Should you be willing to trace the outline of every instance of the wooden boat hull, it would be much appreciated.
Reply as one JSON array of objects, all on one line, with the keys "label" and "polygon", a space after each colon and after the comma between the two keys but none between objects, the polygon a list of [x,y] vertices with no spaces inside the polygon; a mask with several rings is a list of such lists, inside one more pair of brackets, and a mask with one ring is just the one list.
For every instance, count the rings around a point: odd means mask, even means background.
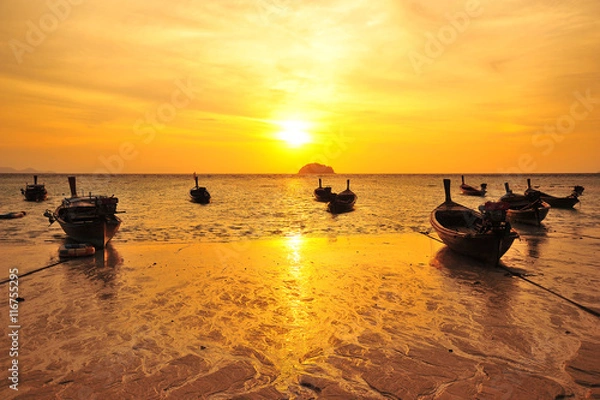
[{"label": "wooden boat hull", "polygon": [[209,204],[210,202],[210,197],[198,196],[190,196],[190,200],[194,203],[203,204]]},{"label": "wooden boat hull", "polygon": [[210,200],[211,197],[209,193],[205,188],[200,187],[198,188],[192,188],[190,191],[190,198],[192,202],[202,204],[207,204],[211,201]]},{"label": "wooden boat hull", "polygon": [[507,217],[511,223],[518,223],[539,226],[541,222],[545,219],[548,214],[551,207],[548,203],[543,202],[538,206],[535,205],[521,209],[507,209]]},{"label": "wooden boat hull", "polygon": [[330,202],[337,195],[334,193],[332,193],[332,187],[328,186],[323,187],[321,178],[318,179],[319,186],[315,189],[313,193],[316,200],[320,202]]},{"label": "wooden boat hull", "polygon": [[334,214],[339,214],[348,212],[353,211],[355,203],[355,201],[349,203],[347,202],[342,202],[334,200],[328,204],[328,211]]},{"label": "wooden boat hull", "polygon": [[108,242],[112,239],[117,232],[121,224],[121,219],[115,216],[98,217],[97,219],[84,221],[72,222],[68,222],[60,218],[57,211],[54,216],[56,220],[60,225],[64,232],[72,239],[78,242],[91,244],[97,248],[104,248]]},{"label": "wooden boat hull", "polygon": [[479,234],[475,233],[459,232],[446,228],[438,222],[435,209],[430,216],[430,223],[442,241],[452,250],[457,253],[471,257],[490,264],[496,264],[499,260],[511,247],[518,234],[511,230],[501,234],[494,232],[490,232]]},{"label": "wooden boat hull", "polygon": [[47,193],[46,189],[42,187],[41,189],[26,189],[23,193],[24,196],[26,201],[37,202],[43,201],[47,199]]},{"label": "wooden boat hull", "polygon": [[47,191],[44,184],[38,184],[38,176],[34,174],[34,183],[26,185],[25,189],[21,189],[21,191],[24,196],[26,201],[32,201],[38,202],[43,201],[47,199]]},{"label": "wooden boat hull", "polygon": [[347,188],[343,191],[338,194],[333,194],[331,200],[328,204],[328,210],[333,214],[337,214],[349,212],[353,210],[357,199],[357,195],[352,191],[350,189],[350,180],[347,180]]},{"label": "wooden boat hull", "polygon": [[486,190],[487,186],[486,182],[481,184],[481,189],[478,189],[472,186],[465,183],[464,175],[462,175],[461,178],[461,182],[460,188],[463,195],[475,196],[479,196],[482,197],[486,195]]},{"label": "wooden boat hull", "polygon": [[572,208],[578,203],[580,202],[578,198],[569,196],[570,197],[564,197],[562,198],[550,196],[541,196],[542,200],[547,203],[553,208],[567,209]]},{"label": "wooden boat hull", "polygon": [[349,212],[353,210],[357,199],[357,197],[353,192],[349,191],[344,191],[337,195],[334,195],[332,199],[328,204],[328,209],[330,213],[337,214]]},{"label": "wooden boat hull", "polygon": [[26,211],[22,211],[20,212],[11,212],[3,214],[0,214],[0,219],[11,219],[22,218],[27,214]]},{"label": "wooden boat hull", "polygon": [[579,185],[575,186],[572,192],[569,196],[561,197],[557,197],[540,191],[532,188],[530,179],[527,179],[527,183],[528,187],[525,192],[525,195],[532,194],[538,194],[540,199],[548,204],[553,208],[569,209],[574,207],[579,201],[578,197],[582,195],[585,187]]},{"label": "wooden boat hull", "polygon": [[331,192],[331,188],[327,188],[323,187],[325,188],[318,188],[314,190],[314,196],[316,200],[316,201],[323,202],[330,202],[335,195]]},{"label": "wooden boat hull", "polygon": [[486,195],[486,190],[480,190],[468,185],[461,185],[460,188],[463,195],[475,196],[479,196],[482,197]]},{"label": "wooden boat hull", "polygon": [[57,221],[67,236],[77,242],[86,244],[90,244],[97,248],[104,248],[117,232],[121,224],[121,219],[116,216],[117,210],[118,198],[114,197],[100,196],[78,197],[76,189],[76,178],[72,176],[68,178],[72,197],[64,199],[61,205],[52,214],[48,209],[43,215],[48,217],[51,224]]},{"label": "wooden boat hull", "polygon": [[505,221],[507,204],[489,202],[480,207],[483,214],[451,201],[450,186],[452,182],[448,179],[444,179],[445,201],[432,211],[430,215],[430,223],[444,244],[455,252],[495,265],[499,262],[500,258],[508,251],[515,239],[519,237],[518,233],[510,228],[510,224]]}]

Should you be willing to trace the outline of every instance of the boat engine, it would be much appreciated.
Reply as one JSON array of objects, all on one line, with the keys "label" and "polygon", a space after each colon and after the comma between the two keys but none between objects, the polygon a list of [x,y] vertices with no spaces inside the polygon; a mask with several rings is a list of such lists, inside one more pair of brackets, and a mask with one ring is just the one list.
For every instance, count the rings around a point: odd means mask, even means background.
[{"label": "boat engine", "polygon": [[571,195],[575,197],[576,199],[579,195],[580,196],[583,194],[584,188],[583,186],[578,185],[576,186],[575,186]]},{"label": "boat engine", "polygon": [[43,215],[48,218],[50,226],[51,225],[55,222],[55,220],[53,213],[49,210],[46,210]]},{"label": "boat engine", "polygon": [[541,192],[536,190],[530,190],[532,191],[527,191],[525,194],[526,199],[533,205],[536,205],[537,203],[541,203]]},{"label": "boat engine", "polygon": [[489,201],[478,207],[483,216],[483,224],[481,229],[482,233],[488,230],[500,231],[509,230],[511,229],[510,224],[506,219],[507,214],[506,210],[509,208],[509,204],[503,201],[495,202]]}]

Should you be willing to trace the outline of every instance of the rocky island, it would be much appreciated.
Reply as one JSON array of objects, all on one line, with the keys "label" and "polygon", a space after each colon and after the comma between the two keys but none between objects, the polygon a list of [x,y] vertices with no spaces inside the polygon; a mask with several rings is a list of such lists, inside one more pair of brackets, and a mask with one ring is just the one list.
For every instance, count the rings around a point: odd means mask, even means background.
[{"label": "rocky island", "polygon": [[311,163],[304,166],[299,170],[298,174],[333,174],[335,173],[332,167],[317,163]]}]

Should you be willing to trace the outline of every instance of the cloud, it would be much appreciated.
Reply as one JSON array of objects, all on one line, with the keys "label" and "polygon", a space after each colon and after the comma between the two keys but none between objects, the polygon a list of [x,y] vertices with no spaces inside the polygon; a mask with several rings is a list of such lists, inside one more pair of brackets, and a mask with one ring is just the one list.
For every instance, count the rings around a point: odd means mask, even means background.
[{"label": "cloud", "polygon": [[[3,47],[0,80],[4,89],[0,97],[1,132],[6,141],[0,147],[1,156],[9,156],[8,142],[22,147],[51,133],[56,143],[84,136],[99,142],[99,146],[109,149],[132,135],[132,125],[141,116],[169,99],[176,79],[191,78],[198,89],[198,96],[165,129],[176,145],[178,139],[184,147],[189,134],[194,138],[223,137],[229,142],[257,140],[268,135],[268,127],[251,121],[267,121],[300,115],[318,120],[324,132],[346,123],[373,133],[371,140],[393,147],[423,137],[424,143],[449,135],[459,135],[464,145],[481,146],[476,137],[492,133],[526,141],[530,133],[568,108],[574,91],[589,89],[600,94],[600,32],[597,28],[600,4],[594,0],[563,2],[513,0],[500,2],[480,1],[481,13],[445,47],[443,53],[424,66],[421,74],[416,74],[408,55],[411,51],[424,53],[429,40],[474,1],[364,1],[234,0],[214,2],[184,0],[167,3],[161,0],[103,1],[74,4],[68,16],[18,63],[9,45]],[[7,44],[12,40],[27,42],[28,26],[39,24],[40,18],[53,12],[45,0],[6,0],[0,4],[0,41]],[[593,113],[577,127],[586,138],[592,135],[599,113]],[[595,158],[588,149],[572,150],[593,163]],[[204,131],[199,137],[193,134],[200,122]]]}]

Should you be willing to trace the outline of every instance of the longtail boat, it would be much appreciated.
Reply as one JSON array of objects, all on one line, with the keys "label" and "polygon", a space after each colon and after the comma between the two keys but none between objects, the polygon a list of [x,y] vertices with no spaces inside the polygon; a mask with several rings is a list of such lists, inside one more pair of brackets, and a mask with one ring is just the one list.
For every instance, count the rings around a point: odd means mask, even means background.
[{"label": "longtail boat", "polygon": [[110,197],[90,194],[87,196],[78,196],[76,186],[76,178],[72,176],[68,178],[72,197],[63,199],[61,205],[57,207],[54,213],[47,209],[44,214],[49,220],[51,224],[57,222],[68,236],[74,240],[81,243],[88,243],[98,248],[104,248],[117,232],[122,222],[116,215],[119,212],[116,210],[118,198],[111,196]]},{"label": "longtail boat", "polygon": [[476,188],[465,183],[464,176],[464,174],[461,178],[462,182],[460,186],[461,191],[464,195],[477,196],[482,196],[482,197],[486,195],[487,188],[487,184],[483,183],[480,185],[481,189],[476,189]]},{"label": "longtail boat", "polygon": [[198,184],[198,176],[194,173],[195,186],[191,188],[189,193],[190,195],[191,201],[196,203],[203,204],[208,204],[211,198],[210,194],[205,187],[200,187]]},{"label": "longtail boat", "polygon": [[38,184],[38,175],[33,175],[34,183],[30,184],[26,183],[25,189],[21,189],[21,192],[25,198],[26,201],[33,201],[38,202],[46,200],[47,196],[47,191],[44,184]]},{"label": "longtail boat", "polygon": [[527,181],[528,188],[526,189],[525,194],[526,195],[530,193],[538,192],[540,196],[541,200],[549,204],[551,207],[556,208],[566,209],[573,208],[576,204],[580,202],[579,197],[583,194],[584,188],[583,186],[574,186],[574,188],[569,196],[562,197],[558,197],[542,192],[531,187],[531,179],[528,178]]},{"label": "longtail boat", "polygon": [[347,186],[346,190],[334,195],[328,204],[328,210],[334,214],[338,214],[348,212],[353,210],[357,199],[357,195],[352,191],[350,189],[350,181],[348,178],[347,182]]},{"label": "longtail boat", "polygon": [[551,206],[540,198],[539,192],[533,191],[530,192],[525,195],[514,194],[510,188],[508,183],[505,183],[505,187],[506,193],[499,200],[509,204],[509,207],[507,211],[507,218],[513,223],[518,223],[539,226],[549,213]]},{"label": "longtail boat", "polygon": [[480,211],[476,211],[452,201],[450,191],[451,180],[444,178],[445,201],[433,210],[430,216],[430,223],[442,241],[453,251],[496,265],[500,259],[508,250],[519,235],[512,229],[510,224],[506,219],[507,204],[500,202],[488,202],[480,207]]},{"label": "longtail boat", "polygon": [[319,182],[319,186],[315,189],[313,194],[314,194],[315,199],[320,202],[330,202],[333,196],[335,196],[335,193],[332,193],[332,188],[329,186],[322,187],[322,180],[320,177],[318,181]]}]

